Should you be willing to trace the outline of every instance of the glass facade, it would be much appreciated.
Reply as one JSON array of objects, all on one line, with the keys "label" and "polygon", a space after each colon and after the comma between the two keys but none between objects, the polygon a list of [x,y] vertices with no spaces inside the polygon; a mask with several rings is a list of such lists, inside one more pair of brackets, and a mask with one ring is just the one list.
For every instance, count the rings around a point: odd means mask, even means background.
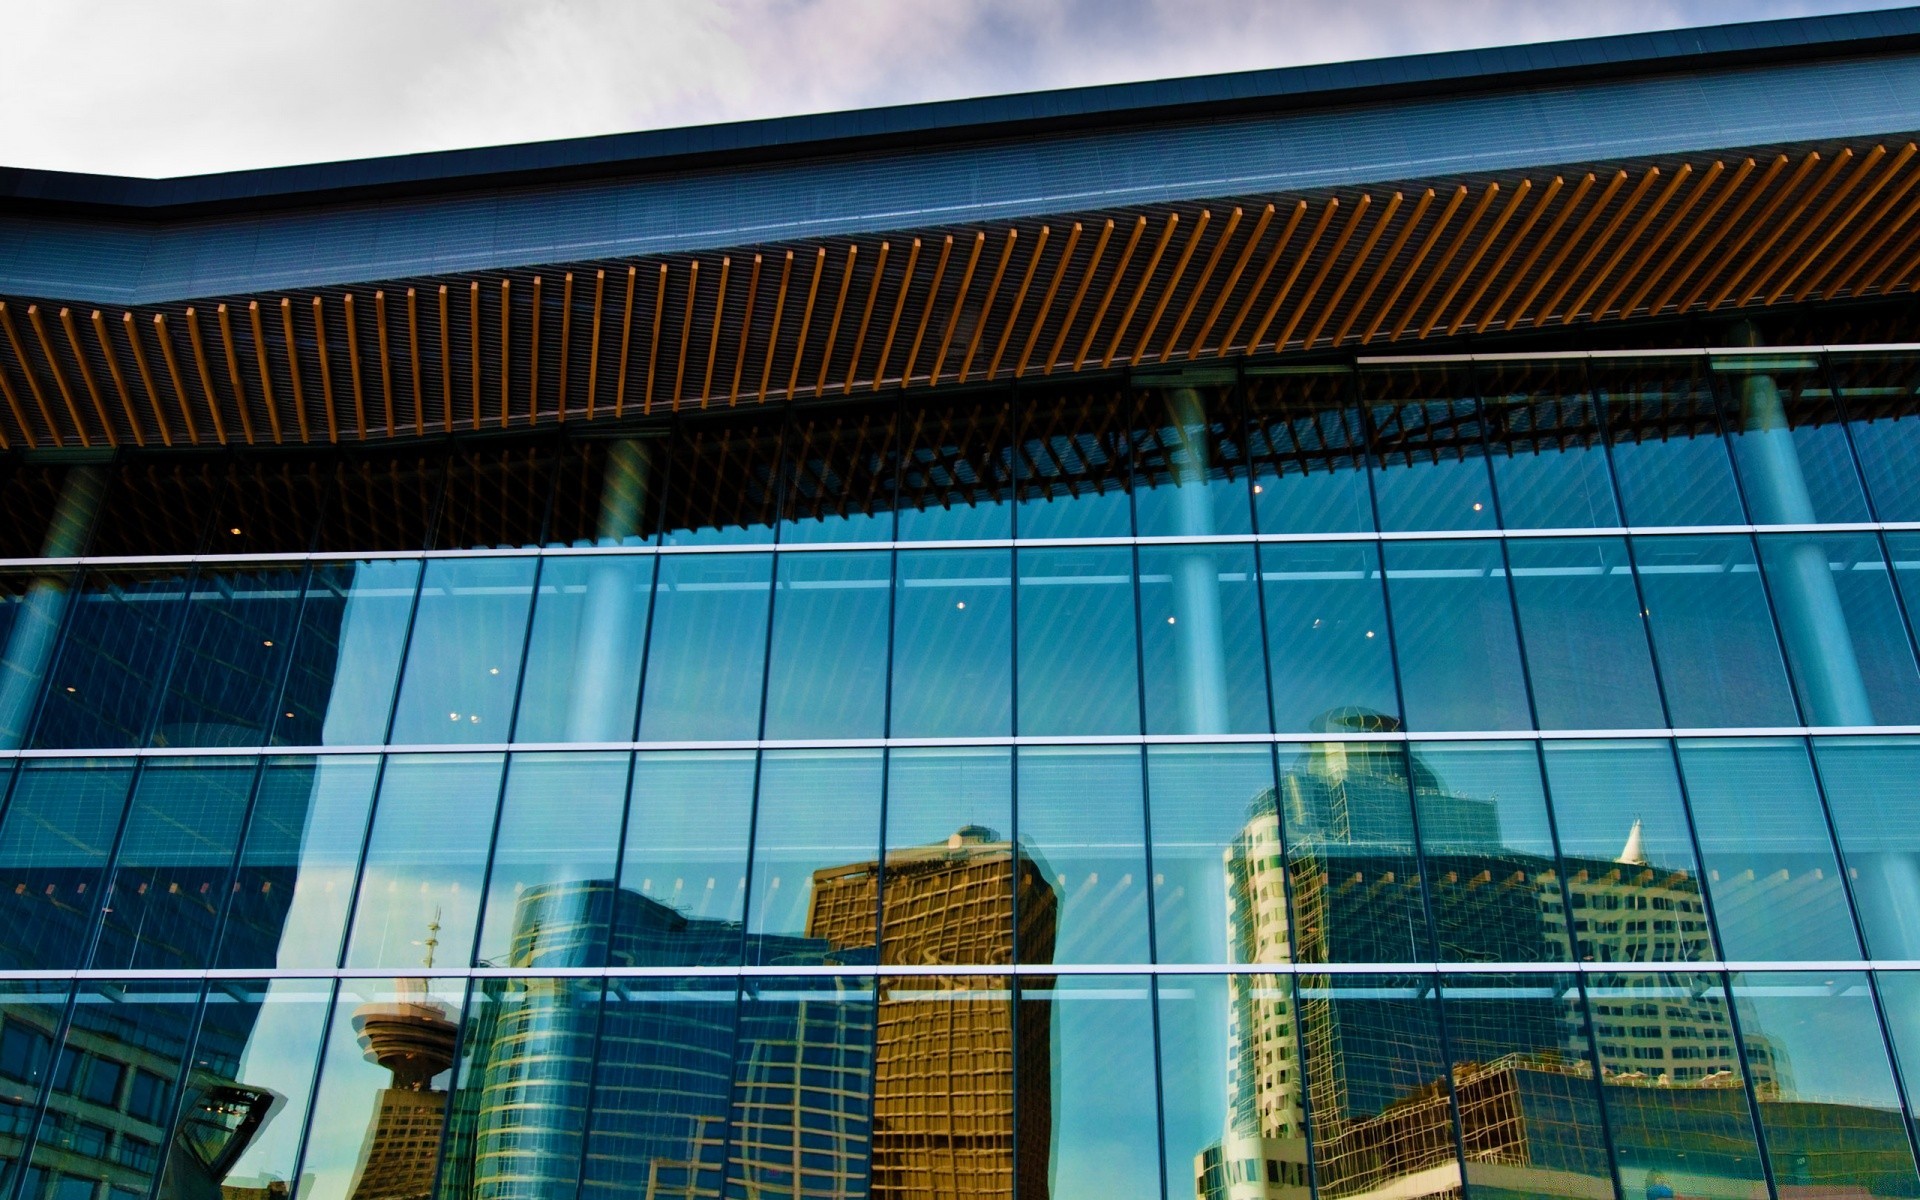
[{"label": "glass facade", "polygon": [[400,449],[0,458],[0,489],[20,496],[0,583],[0,1200],[426,1200],[601,1197],[1188,1197],[1920,1197],[1920,458],[1920,356],[1842,349],[1223,368],[647,418],[608,434],[518,433]]}]

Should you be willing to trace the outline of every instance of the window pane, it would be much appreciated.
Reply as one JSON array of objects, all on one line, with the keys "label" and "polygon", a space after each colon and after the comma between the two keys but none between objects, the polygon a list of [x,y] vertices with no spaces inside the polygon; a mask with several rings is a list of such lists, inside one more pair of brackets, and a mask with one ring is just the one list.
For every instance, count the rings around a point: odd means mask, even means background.
[{"label": "window pane", "polygon": [[328,756],[271,759],[261,773],[216,964],[224,968],[329,968],[337,966],[380,765],[374,757]]},{"label": "window pane", "polygon": [[1619,729],[1660,728],[1666,724],[1650,656],[1645,620],[1624,539],[1555,538],[1534,540],[1514,539],[1507,544],[1529,677],[1542,729]]},{"label": "window pane", "polygon": [[727,1196],[828,1196],[855,1199],[867,1195],[871,1150],[875,1005],[872,979],[846,977],[786,979],[768,976],[743,981],[734,1058],[734,1094],[728,1151]]},{"label": "window pane", "polygon": [[1799,723],[1750,542],[1746,537],[1635,538],[1633,544],[1672,723],[1678,728],[1791,726]]},{"label": "window pane", "polygon": [[1083,735],[1140,733],[1138,662],[1135,640],[1132,550],[1125,548],[1018,551],[1018,729],[1022,735]]},{"label": "window pane", "polygon": [[1012,553],[1005,550],[900,552],[895,596],[891,735],[895,737],[1005,736],[1012,732]]},{"label": "window pane", "polygon": [[661,563],[656,588],[640,722],[641,740],[727,740],[755,738],[759,735],[772,557],[761,553],[666,557]]},{"label": "window pane", "polygon": [[0,985],[0,1185],[10,1196],[18,1175],[17,1166],[33,1129],[34,1113],[50,1080],[50,1069],[54,1062],[55,1038],[67,1006],[70,983],[39,980],[10,980]]},{"label": "window pane", "polygon": [[517,742],[627,741],[633,734],[655,560],[652,556],[547,557],[541,565],[514,734]]},{"label": "window pane", "polygon": [[1606,527],[1620,525],[1598,408],[1590,395],[1583,364],[1503,363],[1479,369],[1493,470],[1503,525],[1510,529]]},{"label": "window pane", "polygon": [[31,760],[17,771],[12,795],[0,825],[0,897],[5,901],[5,920],[0,922],[0,964],[12,970],[71,969],[80,966],[87,951],[94,907],[125,805],[133,773],[132,760]]},{"label": "window pane", "polygon": [[47,463],[31,464],[15,461],[0,478],[0,510],[11,515],[6,529],[0,531],[0,558],[67,557],[83,553],[108,486],[109,476],[106,465],[82,464],[63,466]]},{"label": "window pane", "polygon": [[510,442],[484,442],[456,450],[450,457],[446,484],[440,503],[432,545],[435,549],[538,547],[551,489],[555,454],[552,445],[517,440]]},{"label": "window pane", "polygon": [[1425,367],[1416,369],[1367,371],[1360,374],[1362,393],[1369,403],[1374,491],[1381,530],[1492,529],[1497,525],[1479,407],[1469,372],[1457,368]]},{"label": "window pane", "polygon": [[750,408],[721,415],[705,415],[679,423],[668,443],[668,478],[662,539],[665,545],[772,543],[778,517],[781,431],[787,416],[784,405],[766,409]]},{"label": "window pane", "polygon": [[562,447],[554,496],[543,540],[547,546],[635,546],[652,544],[657,539],[665,483],[663,431],[656,429],[617,439],[570,441]]},{"label": "window pane", "polygon": [[1909,355],[1834,353],[1829,360],[1834,384],[1845,411],[1852,443],[1872,499],[1875,516],[1882,521],[1920,521],[1920,477],[1911,466],[1920,459],[1920,409],[1915,390],[1920,388],[1920,365]]},{"label": "window pane", "polygon": [[1759,537],[1760,555],[1802,708],[1810,725],[1910,724],[1920,720],[1920,682],[1906,625],[1902,621],[1879,540],[1871,534],[1811,536],[1784,534]]},{"label": "window pane", "polygon": [[25,745],[47,677],[47,671],[60,642],[62,624],[75,595],[73,586],[78,572],[61,567],[52,573],[34,574],[11,572],[0,573],[0,636],[6,639],[0,649],[0,748],[15,749]]},{"label": "window pane", "polygon": [[866,553],[813,553],[780,555],[775,591],[765,727],[767,738],[830,738],[881,737],[886,731],[887,645],[891,595],[891,555],[885,551]]},{"label": "window pane", "polygon": [[1089,1195],[1116,1199],[1158,1197],[1160,1168],[1153,1019],[1149,981],[1145,977],[1109,976],[1023,981],[1018,994],[1023,1045],[1038,1039],[1036,1026],[1049,1025],[1056,1052],[1052,1069],[1050,1129],[1021,1115],[1017,1153],[1025,1173],[1032,1158],[1051,1151],[1052,1179],[1072,1181]]},{"label": "window pane", "polygon": [[263,744],[285,673],[285,663],[300,616],[305,568],[289,566],[243,571],[205,571],[195,580],[185,605],[181,640],[150,742],[156,746],[251,746]]},{"label": "window pane", "polygon": [[501,742],[509,735],[530,604],[538,559],[436,559],[427,563],[390,739],[394,744]]},{"label": "window pane", "polygon": [[187,571],[90,571],[72,605],[57,658],[47,677],[41,712],[32,745],[39,748],[105,748],[141,745],[152,717],[153,699],[173,653],[189,587]]},{"label": "window pane", "polygon": [[1289,762],[1287,749],[1281,751],[1279,792],[1292,896],[1295,962],[1400,962],[1432,961],[1410,803],[1410,785],[1402,746],[1373,743],[1326,743],[1302,748]]},{"label": "window pane", "polygon": [[894,444],[897,406],[866,402],[857,405],[797,406],[791,412],[785,508],[778,535],[781,542],[854,542],[887,541],[893,537],[897,463]]},{"label": "window pane", "polygon": [[1156,961],[1166,963],[1243,963],[1288,961],[1286,894],[1271,750],[1265,746],[1151,746],[1146,753],[1151,816]]},{"label": "window pane", "polygon": [[1910,1128],[1920,1132],[1920,1064],[1920,972],[1903,971],[1897,972],[1883,971],[1873,974],[1883,1007],[1888,1039],[1904,1085],[1905,1105]]},{"label": "window pane", "polygon": [[1351,397],[1351,372],[1344,368],[1307,368],[1261,375],[1250,372],[1247,382],[1254,502],[1258,527],[1262,533],[1361,532],[1374,529],[1373,505],[1367,470],[1361,414]]},{"label": "window pane", "polygon": [[1794,524],[1869,520],[1849,444],[1818,358],[1809,354],[1716,355],[1710,364],[1723,393],[1730,445],[1753,521],[1762,524]]},{"label": "window pane", "polygon": [[1017,445],[1008,390],[997,388],[953,397],[921,397],[906,402],[901,424],[901,508],[897,535],[902,541],[1012,537],[1013,472]]},{"label": "window pane", "polygon": [[384,743],[422,564],[412,560],[372,560],[355,563],[316,563],[307,583],[306,597],[273,740],[278,745],[377,745]]},{"label": "window pane", "polygon": [[1247,445],[1230,371],[1188,371],[1191,381],[1136,378],[1137,425],[1132,439],[1137,532],[1143,536],[1203,536],[1252,532],[1246,457]]},{"label": "window pane", "polygon": [[1024,860],[1016,886],[1012,850],[1012,751],[1006,747],[898,748],[889,753],[881,963],[1003,965],[1012,961],[1016,906],[1051,904],[1052,892],[1033,863]]},{"label": "window pane", "polygon": [[1018,961],[1026,963],[1137,963],[1149,961],[1148,905],[1140,749],[1136,747],[1104,748],[1022,747],[1018,753],[1016,824],[1024,873],[1027,863],[1051,886],[1052,896],[1035,889],[1034,903],[1021,903],[1017,941]]},{"label": "window pane", "polygon": [[1898,738],[1826,739],[1814,741],[1819,773],[1849,877],[1868,953],[1877,959],[1920,960],[1920,740]]},{"label": "window pane", "polygon": [[1263,733],[1268,731],[1268,704],[1260,646],[1260,602],[1253,547],[1212,544],[1174,547],[1141,546],[1139,552],[1142,651],[1148,733]]},{"label": "window pane", "polygon": [[97,556],[189,554],[198,552],[204,544],[224,482],[219,461],[209,456],[134,454],[118,464],[87,553]]},{"label": "window pane", "polygon": [[1416,730],[1472,730],[1532,728],[1501,547],[1495,542],[1385,543],[1383,551],[1408,728]]},{"label": "window pane", "polygon": [[345,966],[408,968],[419,964],[455,966],[470,962],[500,784],[504,755],[405,755],[390,757],[384,772],[364,862]]},{"label": "window pane", "polygon": [[627,800],[629,755],[625,753],[516,754],[510,762],[489,875],[476,961],[482,965],[527,968],[586,967],[604,965],[621,827]]},{"label": "window pane", "polygon": [[1324,731],[1349,725],[1352,719],[1385,720],[1398,727],[1399,705],[1393,671],[1378,550],[1373,543],[1320,543],[1258,547],[1266,615],[1274,728],[1282,732]]},{"label": "window pane", "polygon": [[1594,365],[1592,375],[1602,406],[1612,450],[1611,459],[1628,524],[1639,526],[1738,524],[1745,520],[1712,392],[1697,357],[1685,357],[1662,362]]},{"label": "window pane", "polygon": [[636,756],[618,893],[614,897],[615,932],[609,962],[621,966],[730,965],[741,962],[741,936],[756,769],[755,755],[749,751],[717,752],[643,752]]},{"label": "window pane", "polygon": [[230,461],[225,470],[225,484],[204,552],[220,554],[297,552],[309,551],[318,530],[335,463],[331,451],[313,452],[253,454]]},{"label": "window pane", "polygon": [[1132,531],[1128,491],[1127,436],[1132,417],[1129,395],[1112,381],[1075,385],[1042,384],[1015,391],[1014,404],[1021,425],[1017,472],[1018,511],[1015,535],[1024,538],[1125,536]]},{"label": "window pane", "polygon": [[768,751],[763,757],[755,819],[748,917],[751,962],[775,964],[832,961],[867,963],[875,961],[882,766],[881,751]]},{"label": "window pane", "polygon": [[352,453],[337,466],[316,550],[353,552],[394,551],[410,552],[423,550],[445,479],[445,454],[439,448],[412,448],[372,454]]}]

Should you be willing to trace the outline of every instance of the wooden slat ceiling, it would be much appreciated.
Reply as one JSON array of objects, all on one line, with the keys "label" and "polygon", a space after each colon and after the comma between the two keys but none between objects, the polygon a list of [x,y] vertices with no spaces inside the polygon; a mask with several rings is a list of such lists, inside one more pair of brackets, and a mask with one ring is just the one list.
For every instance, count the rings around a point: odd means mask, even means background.
[{"label": "wooden slat ceiling", "polygon": [[1242,198],[739,248],[727,253],[582,263],[108,311],[25,297],[0,301],[0,448],[323,443],[604,420],[804,398],[1339,348],[1381,348],[1474,334],[1907,292],[1920,274],[1920,159],[1911,140],[1604,164],[1301,195]]}]

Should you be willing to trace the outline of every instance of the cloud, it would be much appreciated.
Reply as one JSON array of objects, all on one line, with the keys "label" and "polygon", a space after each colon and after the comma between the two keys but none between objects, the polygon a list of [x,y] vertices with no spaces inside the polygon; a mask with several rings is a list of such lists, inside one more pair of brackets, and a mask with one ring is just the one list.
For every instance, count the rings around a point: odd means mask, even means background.
[{"label": "cloud", "polygon": [[635,0],[221,0],[84,0],[63,4],[5,0],[8,33],[0,58],[0,164],[160,177],[164,176],[711,123],[750,118],[1794,15],[1862,6],[1829,0],[1447,0],[1346,0],[1341,4],[1231,0]]}]

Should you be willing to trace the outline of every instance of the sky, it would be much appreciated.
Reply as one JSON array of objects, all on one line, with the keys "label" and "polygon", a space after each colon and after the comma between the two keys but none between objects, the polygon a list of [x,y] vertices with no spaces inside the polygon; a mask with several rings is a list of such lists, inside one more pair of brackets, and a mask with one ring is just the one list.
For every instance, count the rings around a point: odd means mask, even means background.
[{"label": "sky", "polygon": [[0,0],[0,165],[156,177],[705,124],[782,115],[1851,10],[1896,5],[1880,0],[1082,0],[307,0]]}]

